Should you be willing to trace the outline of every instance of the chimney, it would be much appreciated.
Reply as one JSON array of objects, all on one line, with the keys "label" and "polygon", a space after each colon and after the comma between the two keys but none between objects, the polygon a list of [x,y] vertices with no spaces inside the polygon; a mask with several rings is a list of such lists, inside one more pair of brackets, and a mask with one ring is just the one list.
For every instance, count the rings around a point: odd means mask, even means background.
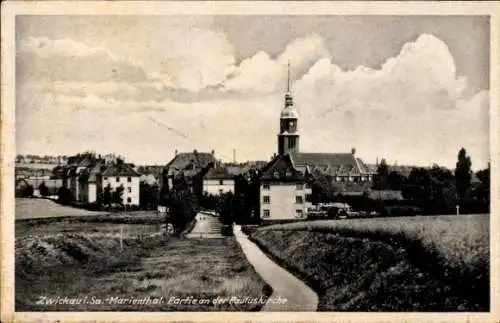
[{"label": "chimney", "polygon": [[178,150],[176,148],[174,152],[176,157],[177,153],[178,155]]},{"label": "chimney", "polygon": [[356,151],[356,149],[354,148],[351,149],[351,154],[354,155],[355,155]]},{"label": "chimney", "polygon": [[212,149],[211,151],[211,155],[214,156],[215,152],[216,151]]},{"label": "chimney", "polygon": [[237,150],[233,149],[233,163],[236,163],[236,151]]}]

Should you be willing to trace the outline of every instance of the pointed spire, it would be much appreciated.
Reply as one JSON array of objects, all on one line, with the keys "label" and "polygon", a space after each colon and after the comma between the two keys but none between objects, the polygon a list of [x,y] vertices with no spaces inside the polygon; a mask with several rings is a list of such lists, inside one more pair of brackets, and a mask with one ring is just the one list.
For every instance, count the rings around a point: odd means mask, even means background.
[{"label": "pointed spire", "polygon": [[288,60],[288,64],[287,77],[287,92],[290,92],[290,60]]}]

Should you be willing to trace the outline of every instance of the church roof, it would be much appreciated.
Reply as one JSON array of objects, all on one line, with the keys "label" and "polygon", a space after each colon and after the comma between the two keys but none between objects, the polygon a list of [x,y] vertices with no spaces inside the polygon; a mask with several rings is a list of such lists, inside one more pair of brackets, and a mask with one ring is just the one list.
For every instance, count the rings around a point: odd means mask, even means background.
[{"label": "church roof", "polygon": [[351,167],[357,165],[353,154],[349,153],[312,153],[292,152],[291,156],[295,165],[313,165],[319,167],[332,167],[347,166]]},{"label": "church roof", "polygon": [[305,177],[303,173],[299,172],[294,166],[291,158],[289,154],[281,154],[283,155],[278,155],[261,170],[261,180],[269,181],[290,182],[304,181]]},{"label": "church roof", "polygon": [[355,157],[354,153],[310,153],[292,152],[291,157],[295,167],[299,167],[310,166],[311,168],[332,176],[340,176],[357,175],[369,173],[369,169],[360,158]]}]

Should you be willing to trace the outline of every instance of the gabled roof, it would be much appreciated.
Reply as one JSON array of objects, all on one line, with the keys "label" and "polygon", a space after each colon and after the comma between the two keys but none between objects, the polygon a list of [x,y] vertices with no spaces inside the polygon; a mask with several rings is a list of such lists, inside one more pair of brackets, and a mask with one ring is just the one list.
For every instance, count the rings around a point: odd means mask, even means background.
[{"label": "gabled roof", "polygon": [[295,165],[302,165],[329,166],[348,166],[352,167],[356,165],[356,163],[354,155],[350,153],[301,153],[293,152],[291,156]]},{"label": "gabled roof", "polygon": [[304,181],[305,177],[303,173],[299,172],[294,166],[291,158],[289,154],[282,154],[278,155],[261,170],[261,180],[270,181],[284,182],[291,181],[293,182],[298,181]]},{"label": "gabled roof", "polygon": [[192,152],[183,153],[179,153],[164,167],[168,170],[168,175],[175,175],[181,172],[183,172],[185,176],[193,176],[201,172],[199,171],[209,167],[217,162],[213,154],[211,153],[197,152],[196,150]]},{"label": "gabled roof", "polygon": [[191,152],[177,153],[175,157],[166,165],[166,168],[173,168],[184,169],[187,165],[193,164],[198,167],[207,167],[211,163],[216,163],[215,157],[210,153],[200,152],[195,151]]},{"label": "gabled roof", "polygon": [[105,176],[124,176],[139,177],[140,175],[138,172],[133,169],[134,168],[127,164],[113,164],[115,165],[110,165],[103,171],[102,175]]},{"label": "gabled roof", "polygon": [[232,176],[225,167],[218,167],[214,168],[210,168],[206,174],[205,173],[204,179],[231,179],[233,178],[233,174]]}]

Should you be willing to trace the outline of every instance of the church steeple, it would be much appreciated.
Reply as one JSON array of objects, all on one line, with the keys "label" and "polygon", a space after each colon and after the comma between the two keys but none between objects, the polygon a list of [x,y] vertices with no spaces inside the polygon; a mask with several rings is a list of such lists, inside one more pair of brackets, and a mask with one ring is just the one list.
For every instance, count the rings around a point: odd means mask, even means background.
[{"label": "church steeple", "polygon": [[290,93],[290,60],[288,60],[287,78],[287,93]]},{"label": "church steeple", "polygon": [[287,79],[287,87],[285,97],[285,102],[284,107],[281,112],[280,121],[280,132],[278,135],[278,153],[283,154],[289,152],[298,152],[298,145],[299,141],[298,126],[297,124],[298,120],[298,115],[293,102],[293,96],[292,98],[290,83],[291,83],[290,70],[290,62],[288,62]]}]

